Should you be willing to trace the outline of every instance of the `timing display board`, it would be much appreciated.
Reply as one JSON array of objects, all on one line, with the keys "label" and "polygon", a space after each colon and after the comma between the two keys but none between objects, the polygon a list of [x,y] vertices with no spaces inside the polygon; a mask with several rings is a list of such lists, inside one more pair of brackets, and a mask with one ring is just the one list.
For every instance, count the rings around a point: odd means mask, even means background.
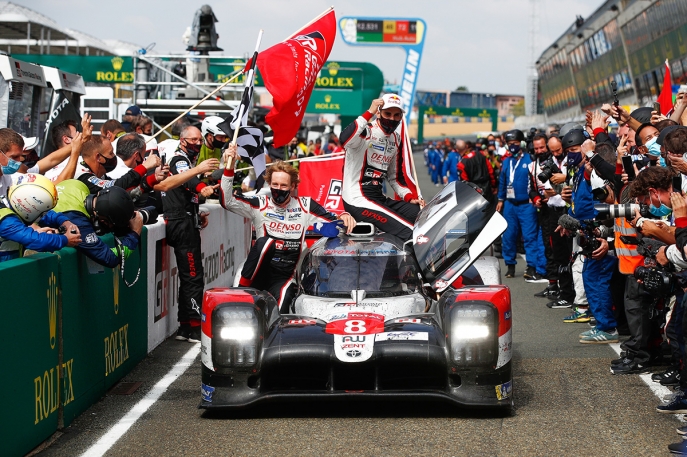
[{"label": "timing display board", "polygon": [[[351,39],[346,41],[353,41],[357,43],[382,44],[417,44],[422,37],[422,32],[418,35],[418,21],[414,20],[377,20],[355,19],[349,19],[355,26],[355,38],[350,34]],[[353,24],[347,26],[353,32]],[[420,26],[422,29],[422,22]]]}]

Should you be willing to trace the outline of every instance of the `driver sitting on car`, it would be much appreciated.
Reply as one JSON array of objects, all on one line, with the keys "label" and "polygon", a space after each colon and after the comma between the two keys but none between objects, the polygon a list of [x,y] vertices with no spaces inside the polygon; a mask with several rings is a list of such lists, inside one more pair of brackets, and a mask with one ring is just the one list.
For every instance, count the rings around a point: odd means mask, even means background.
[{"label": "driver sitting on car", "polygon": [[[310,226],[319,222],[325,224],[320,231],[324,236],[335,236],[339,233],[333,223],[338,218],[309,197],[292,197],[299,181],[298,171],[290,165],[279,161],[272,164],[265,173],[265,179],[271,190],[271,196],[259,195],[248,197],[239,192],[233,193],[234,168],[237,156],[237,148],[235,144],[229,144],[223,160],[227,164],[221,181],[221,204],[225,209],[252,220],[256,233],[256,241],[250,251],[241,272],[240,286],[252,287],[269,292],[277,301],[281,312],[288,312],[296,292],[295,271],[302,249],[305,232]],[[357,222],[347,212],[338,216],[350,234]]]}]

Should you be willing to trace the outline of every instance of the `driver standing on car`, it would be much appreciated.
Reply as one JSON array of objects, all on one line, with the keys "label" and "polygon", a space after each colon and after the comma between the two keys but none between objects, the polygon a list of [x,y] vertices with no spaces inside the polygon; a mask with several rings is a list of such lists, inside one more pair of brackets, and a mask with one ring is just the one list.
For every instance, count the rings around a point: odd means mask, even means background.
[{"label": "driver standing on car", "polygon": [[[370,108],[342,131],[340,138],[346,154],[343,177],[343,192],[344,208],[358,220],[371,223],[381,230],[399,237],[404,241],[411,239],[413,226],[424,201],[417,198],[409,188],[405,187],[401,179],[403,140],[396,130],[405,112],[402,99],[396,94],[385,94],[382,98],[373,101]],[[403,201],[393,200],[384,195],[383,186],[384,179],[388,182],[392,189]],[[374,115],[378,116],[374,122],[369,122]]]},{"label": "driver standing on car", "polygon": [[[310,225],[317,224],[316,229],[325,236],[333,237],[338,235],[337,223],[331,224],[338,219],[309,197],[292,197],[299,181],[298,171],[289,164],[278,161],[266,169],[265,178],[271,190],[271,196],[262,195],[247,197],[240,193],[233,194],[234,168],[238,154],[236,144],[229,144],[224,159],[226,166],[221,182],[221,204],[227,210],[251,219],[255,228],[257,239],[250,251],[241,272],[240,286],[249,287],[267,291],[275,298],[282,313],[287,313],[296,292],[295,271],[302,249],[305,232]],[[345,225],[349,234],[357,222],[347,213],[343,213],[337,217]]]}]

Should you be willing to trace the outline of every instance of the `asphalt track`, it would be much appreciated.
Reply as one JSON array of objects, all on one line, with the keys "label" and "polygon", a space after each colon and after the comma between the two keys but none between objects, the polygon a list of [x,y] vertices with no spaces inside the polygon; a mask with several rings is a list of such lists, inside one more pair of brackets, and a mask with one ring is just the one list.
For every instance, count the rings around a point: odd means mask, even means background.
[{"label": "asphalt track", "polygon": [[[522,277],[526,262],[520,260],[514,278],[505,280],[513,296],[514,384],[515,407],[511,417],[478,411],[462,411],[432,404],[402,403],[365,404],[355,403],[277,404],[238,414],[210,415],[197,408],[200,398],[200,362],[197,356],[183,375],[167,377],[168,388],[163,393],[158,383],[194,345],[168,339],[123,380],[143,382],[142,387],[130,396],[108,395],[82,415],[39,455],[43,457],[81,455],[98,442],[103,445],[90,455],[127,456],[153,455],[234,456],[316,456],[335,455],[384,456],[388,455],[439,456],[654,456],[669,455],[666,445],[679,440],[674,428],[682,425],[675,416],[654,412],[659,399],[638,375],[613,376],[609,371],[610,360],[618,356],[608,345],[581,345],[576,335],[589,328],[587,324],[563,324],[562,319],[570,310],[551,310],[545,307],[546,300],[532,297],[546,285],[525,283]],[[426,199],[438,190],[429,182],[420,156],[416,155],[421,183]],[[144,410],[139,402],[151,394],[160,396]],[[139,419],[122,421],[137,403]],[[113,429],[125,431],[119,439],[101,439],[113,435]]]}]

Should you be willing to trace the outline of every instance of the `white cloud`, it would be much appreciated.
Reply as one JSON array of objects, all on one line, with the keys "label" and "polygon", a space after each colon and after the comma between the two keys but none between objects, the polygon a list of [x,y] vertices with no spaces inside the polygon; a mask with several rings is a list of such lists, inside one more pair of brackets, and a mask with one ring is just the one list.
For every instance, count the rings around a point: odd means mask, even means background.
[{"label": "white cloud", "polygon": [[[179,0],[120,0],[112,4],[94,0],[14,0],[54,20],[62,26],[82,31],[102,39],[118,39],[146,46],[154,41],[156,53],[183,52],[181,36],[191,23],[195,11],[204,3],[210,3],[218,19],[219,44],[227,55],[243,55],[253,50],[259,28],[264,28],[263,49],[285,38],[332,4],[336,7],[337,16],[404,17],[420,17],[428,24],[428,30],[417,87],[430,90],[452,90],[462,84],[474,91],[524,94],[527,63],[529,59],[528,34],[530,15],[530,0],[396,0],[380,2],[365,0],[297,0],[204,1],[195,3]],[[588,17],[603,0],[540,0],[540,18],[538,55],[572,23],[578,14]],[[401,80],[404,60],[403,51],[397,48],[351,47],[338,38],[331,59],[371,62],[380,67],[389,81]]]}]

